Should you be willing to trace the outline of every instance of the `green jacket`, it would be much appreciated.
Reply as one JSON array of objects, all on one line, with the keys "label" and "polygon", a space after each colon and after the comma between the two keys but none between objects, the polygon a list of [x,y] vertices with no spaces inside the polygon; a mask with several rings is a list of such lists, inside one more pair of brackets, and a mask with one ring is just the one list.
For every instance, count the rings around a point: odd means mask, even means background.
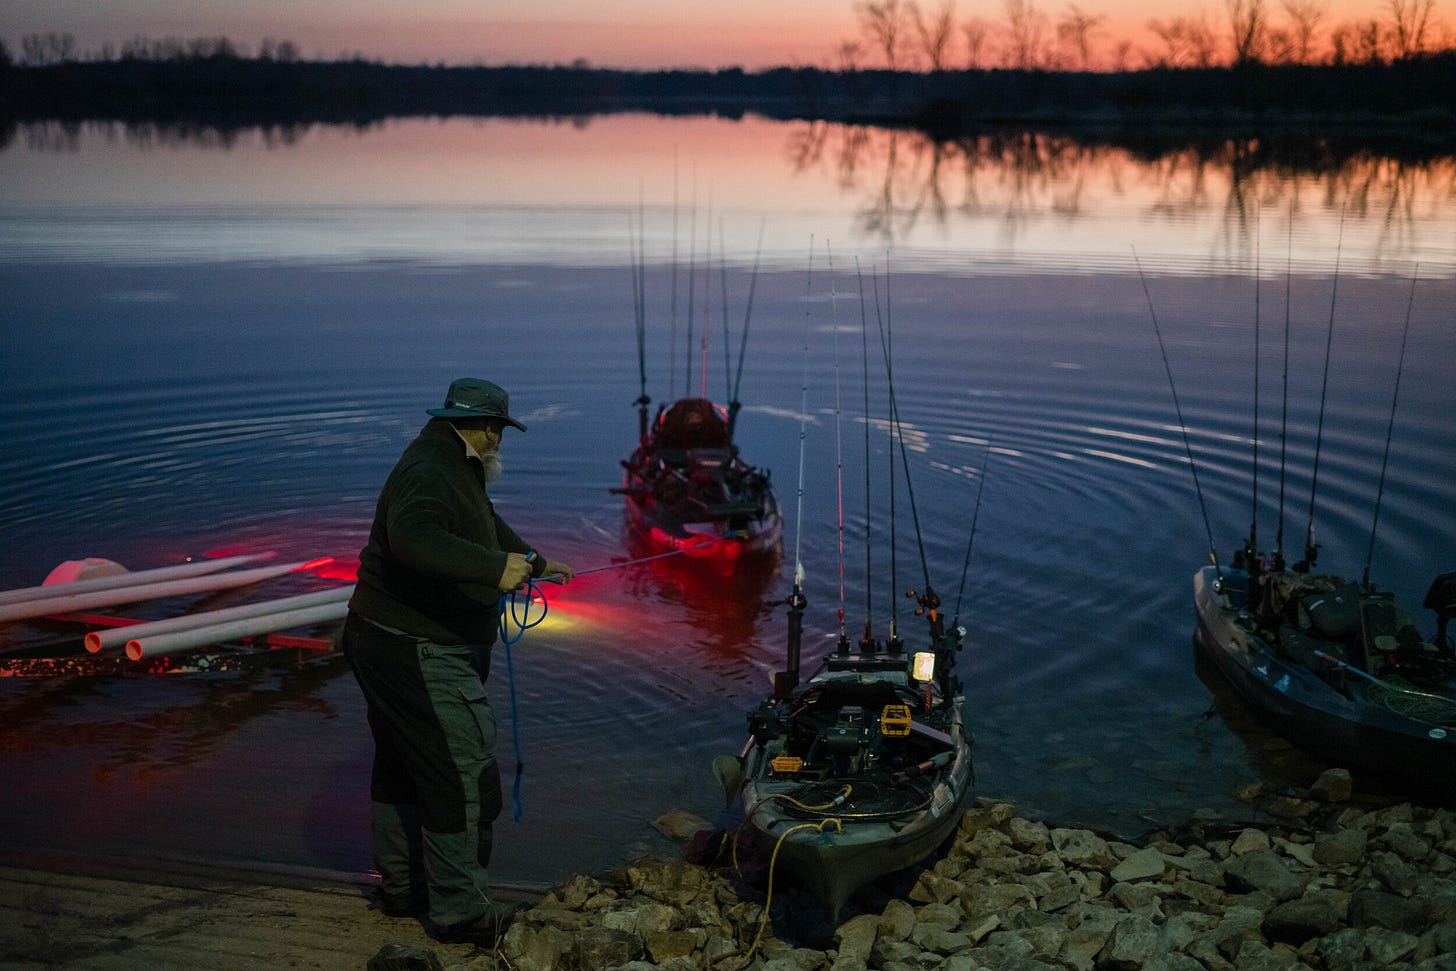
[{"label": "green jacket", "polygon": [[367,620],[441,643],[492,644],[496,638],[498,585],[509,552],[526,553],[531,548],[496,513],[485,489],[482,467],[447,420],[430,420],[401,456],[381,491],[367,545],[361,550],[358,584],[348,606]]}]

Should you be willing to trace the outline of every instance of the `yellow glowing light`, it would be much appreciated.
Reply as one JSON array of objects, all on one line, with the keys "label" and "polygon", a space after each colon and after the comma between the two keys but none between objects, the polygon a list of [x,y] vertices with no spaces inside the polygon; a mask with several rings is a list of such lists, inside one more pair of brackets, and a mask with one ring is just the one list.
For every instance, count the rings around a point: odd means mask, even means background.
[{"label": "yellow glowing light", "polygon": [[912,676],[916,681],[927,682],[933,678],[935,665],[935,654],[931,652],[918,652],[914,655]]}]

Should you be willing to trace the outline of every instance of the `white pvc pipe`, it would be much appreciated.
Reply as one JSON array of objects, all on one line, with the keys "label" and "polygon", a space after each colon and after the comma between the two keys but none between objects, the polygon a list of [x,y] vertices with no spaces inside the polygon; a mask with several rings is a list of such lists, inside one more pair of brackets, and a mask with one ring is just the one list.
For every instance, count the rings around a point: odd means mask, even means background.
[{"label": "white pvc pipe", "polygon": [[191,561],[173,566],[94,577],[89,579],[52,583],[0,592],[0,605],[23,603],[50,597],[69,596],[92,591],[137,585],[211,573],[259,560],[275,557],[277,553],[271,552]]},{"label": "white pvc pipe", "polygon": [[351,584],[310,593],[199,613],[187,614],[166,619],[88,632],[83,639],[86,650],[93,653],[124,645],[128,641],[174,631],[216,625],[239,619],[347,600],[356,588]]},{"label": "white pvc pipe", "polygon": [[128,658],[136,660],[162,653],[177,653],[240,638],[341,619],[347,615],[348,603],[340,601],[311,607],[239,619],[228,623],[176,631],[128,641],[125,650]]},{"label": "white pvc pipe", "polygon": [[328,561],[308,561],[282,565],[227,572],[80,594],[72,596],[56,596],[0,607],[0,622],[47,616],[111,605],[129,603],[241,586],[279,576]]}]

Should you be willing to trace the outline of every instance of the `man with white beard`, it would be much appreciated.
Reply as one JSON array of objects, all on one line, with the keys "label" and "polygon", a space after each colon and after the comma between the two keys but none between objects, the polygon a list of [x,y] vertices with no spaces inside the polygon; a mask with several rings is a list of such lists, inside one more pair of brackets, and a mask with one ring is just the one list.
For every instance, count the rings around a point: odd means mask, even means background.
[{"label": "man with white beard", "polygon": [[510,416],[508,393],[489,381],[466,377],[451,384],[443,407],[426,411],[432,416],[392,470],[380,494],[343,635],[344,650],[366,700],[368,720],[375,743],[371,788],[375,862],[381,876],[381,909],[390,916],[416,916],[425,910],[439,940],[492,945],[508,926],[515,909],[492,898],[486,872],[492,848],[493,824],[502,806],[494,717],[482,683],[489,673],[490,646],[496,641],[500,595],[521,588],[530,576],[566,582],[575,575],[569,566],[538,554],[496,514],[485,487],[501,474],[499,450],[504,427],[526,428]]}]

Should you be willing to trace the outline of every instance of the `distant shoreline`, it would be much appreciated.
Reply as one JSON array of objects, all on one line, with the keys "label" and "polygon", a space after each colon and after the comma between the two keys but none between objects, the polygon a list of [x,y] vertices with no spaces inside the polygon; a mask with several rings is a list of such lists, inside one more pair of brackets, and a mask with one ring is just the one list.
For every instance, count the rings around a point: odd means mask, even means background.
[{"label": "distant shoreline", "polygon": [[1270,65],[1191,69],[1150,69],[1118,73],[988,70],[927,73],[780,68],[763,71],[624,71],[579,67],[488,67],[404,66],[362,61],[286,61],[218,55],[164,60],[127,59],[0,67],[0,129],[34,122],[115,122],[232,129],[324,123],[366,126],[389,118],[434,116],[573,117],[628,112],[737,118],[750,113],[770,118],[913,128],[943,140],[1007,125],[1130,133],[1155,128],[1204,132],[1280,132],[1293,135],[1388,139],[1450,148],[1456,139],[1456,50],[1427,57],[1394,63],[1334,66]]}]

